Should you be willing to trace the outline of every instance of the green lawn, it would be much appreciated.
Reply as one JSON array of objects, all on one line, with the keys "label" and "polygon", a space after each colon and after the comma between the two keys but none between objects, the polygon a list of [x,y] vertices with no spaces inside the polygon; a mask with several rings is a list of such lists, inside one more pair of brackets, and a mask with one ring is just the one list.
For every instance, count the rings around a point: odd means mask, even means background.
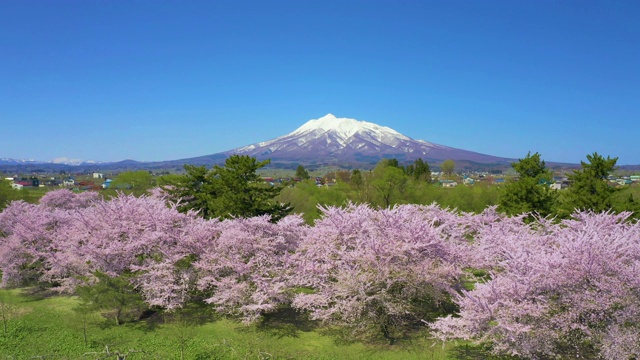
[{"label": "green lawn", "polygon": [[84,316],[73,310],[78,304],[76,297],[34,295],[27,289],[0,290],[0,359],[117,359],[117,354],[128,354],[125,359],[463,359],[481,359],[485,357],[464,345],[448,344],[445,349],[441,344],[434,345],[423,335],[417,335],[396,345],[349,343],[336,341],[336,337],[292,322],[271,320],[259,325],[247,326],[228,319],[215,318],[206,314],[205,310],[198,312],[192,311],[190,318],[155,314],[144,320],[117,326],[95,313]]}]

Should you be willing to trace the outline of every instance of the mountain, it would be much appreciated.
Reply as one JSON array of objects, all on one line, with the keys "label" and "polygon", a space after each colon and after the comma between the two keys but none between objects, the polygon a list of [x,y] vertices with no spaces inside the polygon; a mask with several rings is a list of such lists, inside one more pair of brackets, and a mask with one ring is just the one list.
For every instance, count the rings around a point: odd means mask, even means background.
[{"label": "mountain", "polygon": [[[320,118],[310,120],[292,132],[274,139],[214,154],[191,158],[157,162],[139,162],[132,160],[108,163],[73,163],[67,158],[64,165],[60,158],[57,162],[43,162],[28,160],[0,159],[0,171],[15,173],[23,171],[33,172],[68,171],[78,172],[95,171],[125,171],[142,169],[160,171],[181,171],[185,164],[209,167],[222,164],[231,154],[248,155],[261,159],[271,159],[271,167],[295,168],[299,163],[308,166],[316,166],[328,165],[346,168],[370,168],[383,158],[396,158],[400,162],[406,164],[419,158],[436,165],[447,159],[455,160],[457,170],[474,170],[509,169],[516,159],[498,157],[413,139],[388,127],[348,118],[338,118],[330,113]],[[547,166],[554,169],[570,169],[579,165],[547,162]]]},{"label": "mountain", "polygon": [[513,160],[445,146],[411,138],[387,127],[364,121],[346,118],[338,118],[330,113],[323,117],[309,121],[291,133],[266,141],[224,152],[226,156],[233,154],[248,155],[263,159],[268,158],[275,162],[293,162],[311,164],[351,164],[374,163],[383,158],[396,158],[401,162],[412,161],[418,158],[432,162],[440,162],[447,159],[483,164],[510,164]]}]

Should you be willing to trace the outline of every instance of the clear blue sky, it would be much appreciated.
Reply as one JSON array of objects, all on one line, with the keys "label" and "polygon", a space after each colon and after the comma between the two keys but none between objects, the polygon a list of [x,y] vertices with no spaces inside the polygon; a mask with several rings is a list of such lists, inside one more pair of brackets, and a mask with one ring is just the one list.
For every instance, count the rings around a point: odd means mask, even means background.
[{"label": "clear blue sky", "polygon": [[57,1],[1,0],[0,9],[0,157],[45,160],[60,158],[106,161],[133,159],[141,161],[171,160],[212,154],[287,134],[309,120],[329,114],[382,124],[413,138],[497,156],[521,158],[529,151],[541,153],[544,160],[577,163],[592,152],[619,157],[618,164],[640,164],[640,1],[377,1],[373,0],[217,1]]}]

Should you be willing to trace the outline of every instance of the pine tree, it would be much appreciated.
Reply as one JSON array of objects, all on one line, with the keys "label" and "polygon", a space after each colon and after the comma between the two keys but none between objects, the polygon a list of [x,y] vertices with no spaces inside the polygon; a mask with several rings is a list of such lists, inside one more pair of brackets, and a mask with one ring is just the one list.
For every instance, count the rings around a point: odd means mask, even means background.
[{"label": "pine tree", "polygon": [[295,177],[300,179],[305,180],[310,178],[310,176],[308,172],[304,167],[303,165],[298,165],[298,168],[297,166]]},{"label": "pine tree", "polygon": [[272,186],[265,183],[256,171],[270,163],[270,160],[259,161],[253,157],[237,155],[233,155],[225,161],[225,166],[215,166],[211,171],[207,172],[204,167],[185,166],[187,173],[168,186],[163,187],[173,198],[181,200],[180,211],[198,210],[204,218],[222,218],[249,217],[265,215],[271,216],[272,221],[276,221],[287,215],[292,209],[286,204],[277,203],[274,199],[280,192],[282,188],[278,186]]},{"label": "pine tree", "polygon": [[588,163],[581,161],[581,170],[576,170],[568,177],[571,184],[566,195],[564,207],[567,213],[571,213],[574,209],[587,210],[591,210],[597,212],[612,210],[614,202],[613,196],[617,189],[609,185],[606,178],[613,172],[618,158],[603,157],[596,152],[591,155],[587,155]]},{"label": "pine tree", "polygon": [[[514,215],[534,212],[542,216],[547,216],[553,213],[557,198],[557,193],[550,189],[549,184],[551,178],[551,174],[547,169],[544,161],[540,159],[540,154],[536,152],[533,155],[529,152],[526,157],[511,165],[518,174],[518,179],[507,183],[500,195],[499,202],[499,210],[510,215]],[[531,221],[532,216],[528,217]]]}]

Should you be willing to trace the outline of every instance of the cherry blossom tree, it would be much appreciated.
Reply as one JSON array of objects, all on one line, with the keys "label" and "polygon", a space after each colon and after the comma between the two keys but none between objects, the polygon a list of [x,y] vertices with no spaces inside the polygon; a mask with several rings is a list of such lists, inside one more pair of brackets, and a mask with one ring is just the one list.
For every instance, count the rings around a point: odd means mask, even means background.
[{"label": "cherry blossom tree", "polygon": [[198,288],[210,294],[205,301],[213,305],[218,312],[240,316],[245,323],[257,320],[261,314],[272,312],[291,302],[291,293],[288,288],[287,275],[290,274],[291,260],[299,241],[307,229],[302,218],[297,215],[291,215],[282,219],[277,223],[272,223],[269,216],[226,220],[220,224],[220,235],[208,246],[204,248],[195,266],[199,273]]},{"label": "cherry blossom tree", "polygon": [[459,296],[456,300],[460,307],[459,317],[444,317],[432,326],[441,339],[461,338],[490,343],[496,353],[516,355],[526,358],[585,358],[624,359],[635,358],[640,355],[640,327],[636,319],[640,311],[640,225],[626,221],[629,214],[579,212],[574,214],[572,219],[556,224],[545,218],[530,226],[487,226],[475,238],[479,248],[495,257],[496,264],[490,280]]},{"label": "cherry blossom tree", "polygon": [[469,265],[469,243],[465,238],[466,230],[465,221],[455,213],[432,206],[398,206],[392,209],[375,210],[365,205],[351,205],[345,208],[330,207],[323,209],[323,216],[302,240],[296,255],[297,268],[292,282],[305,291],[299,291],[293,302],[293,307],[310,312],[311,317],[327,324],[345,327],[352,336],[363,338],[381,335],[393,342],[413,326],[420,324],[422,320],[430,320],[444,311],[450,304],[449,298],[459,290],[463,279],[467,274],[462,270]]}]

